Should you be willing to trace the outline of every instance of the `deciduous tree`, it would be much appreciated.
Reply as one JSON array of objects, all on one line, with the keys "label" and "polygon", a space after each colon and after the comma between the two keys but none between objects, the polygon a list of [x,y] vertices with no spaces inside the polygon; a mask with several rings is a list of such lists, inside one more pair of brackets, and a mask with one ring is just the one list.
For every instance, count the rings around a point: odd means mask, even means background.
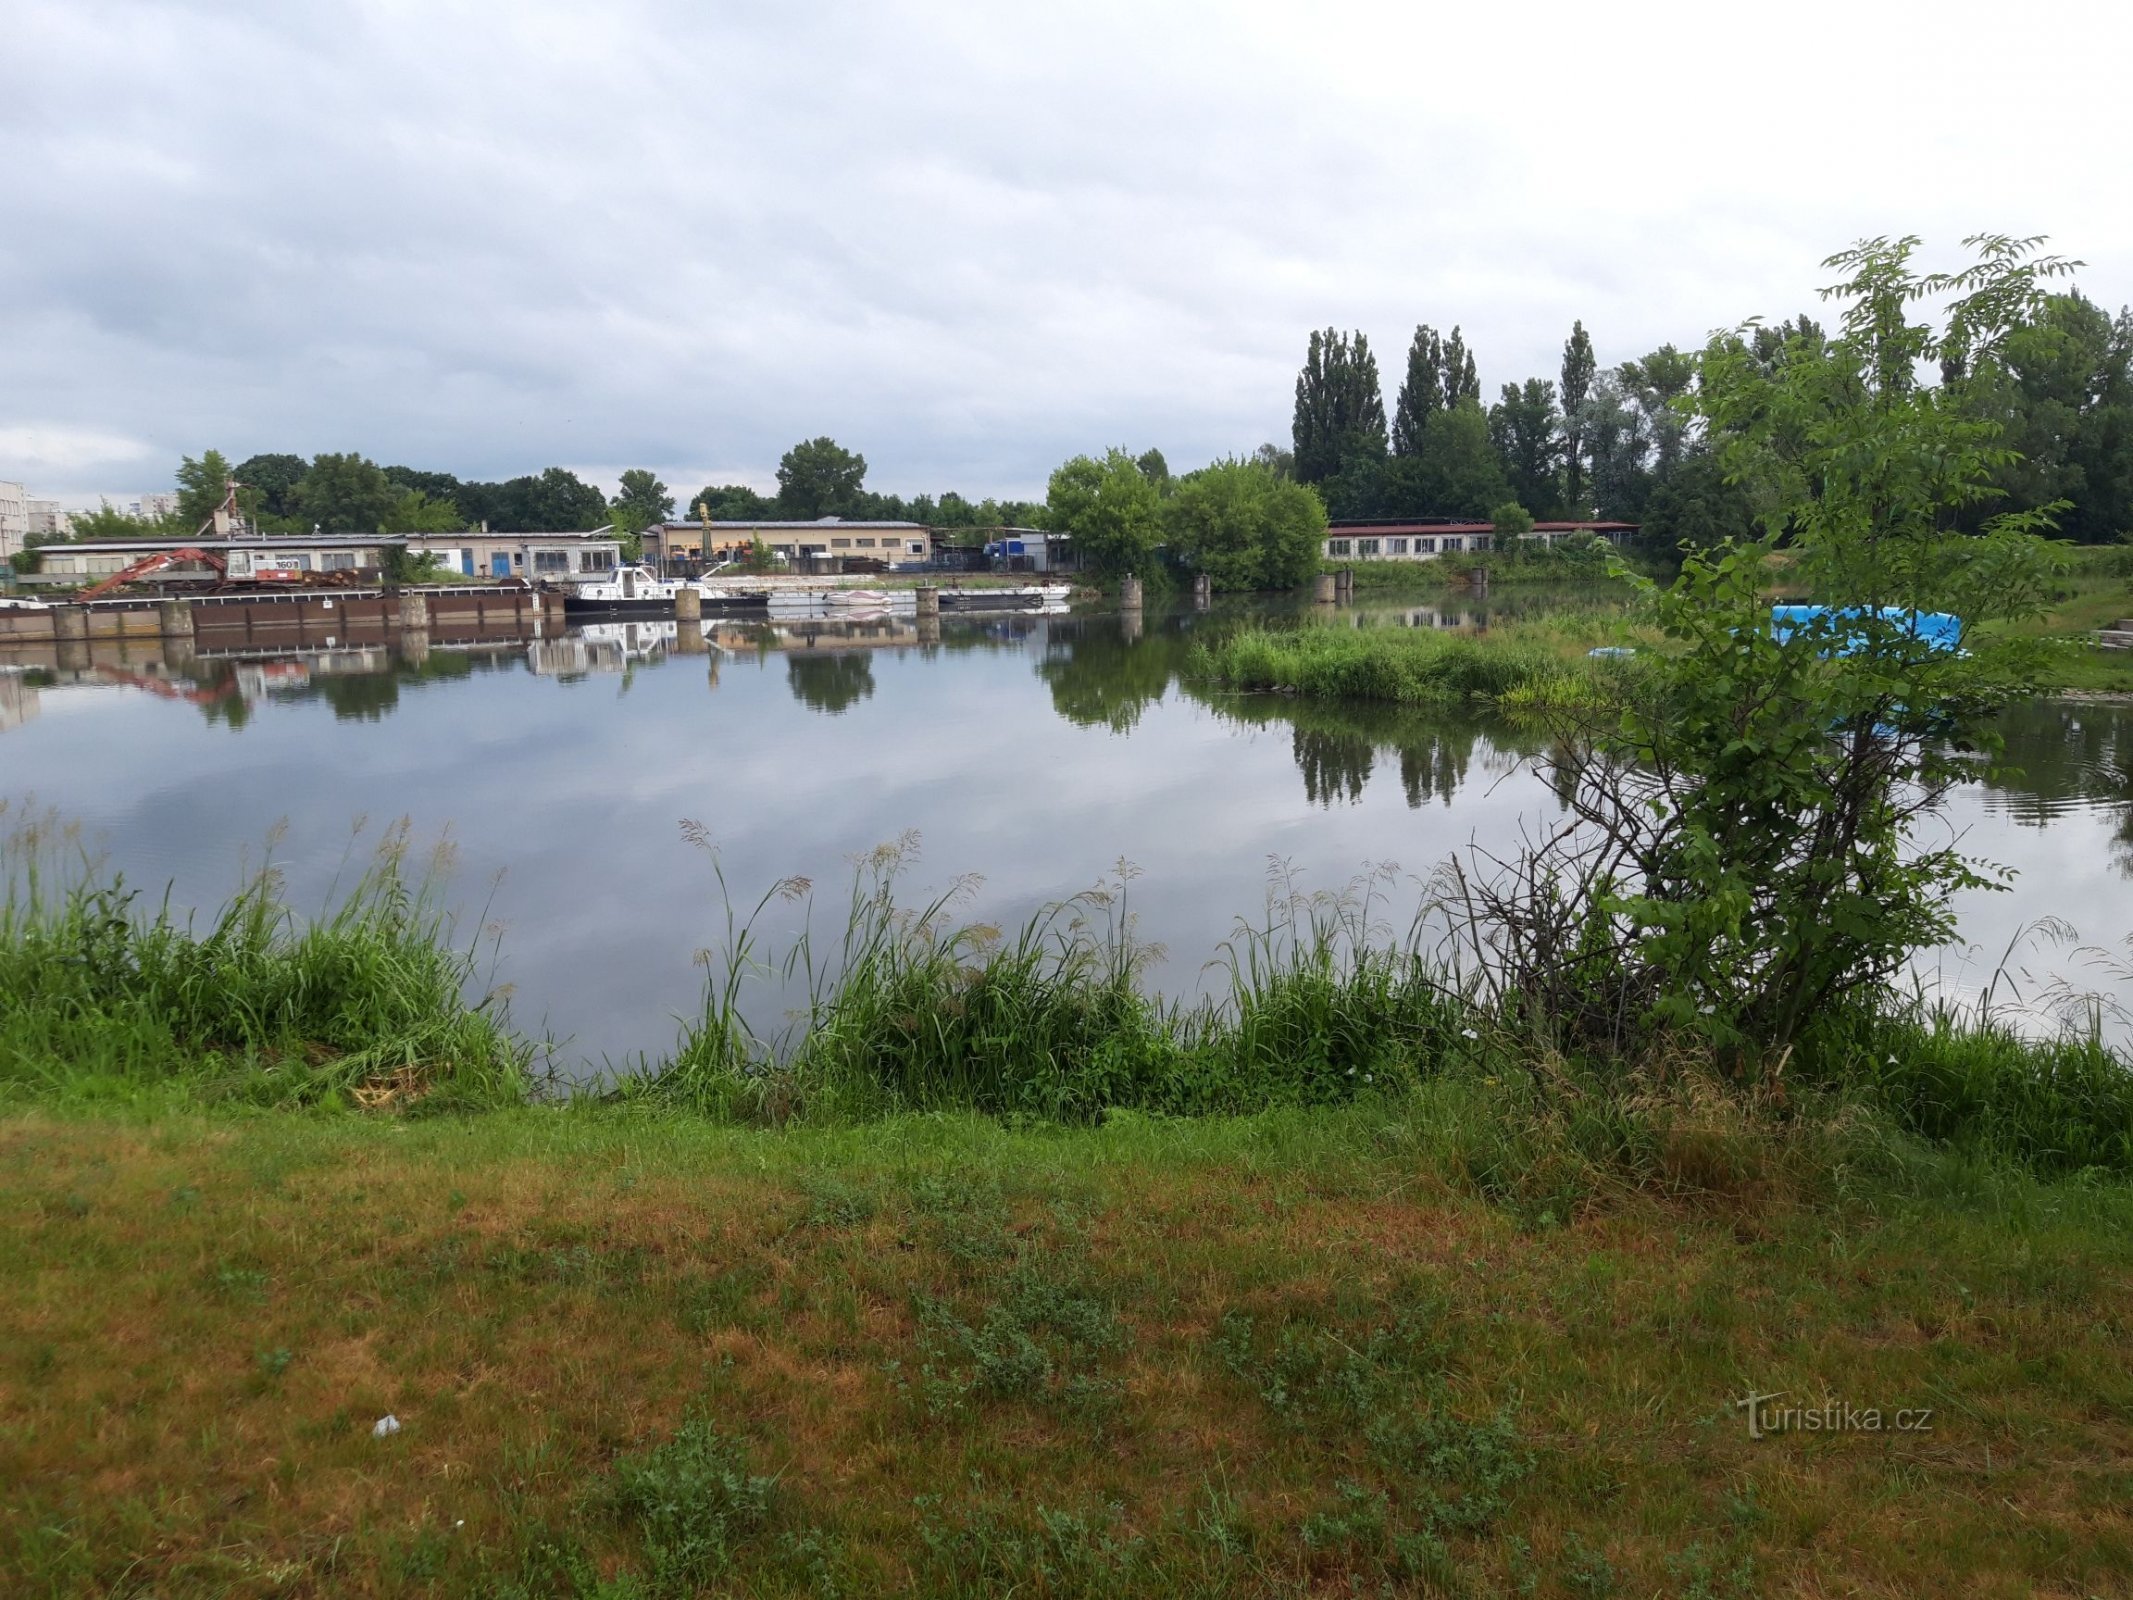
[{"label": "deciduous tree", "polygon": [[293,493],[299,515],[322,533],[379,533],[400,500],[399,493],[376,464],[359,453],[324,453],[315,457]]},{"label": "deciduous tree", "polygon": [[1391,433],[1391,451],[1398,457],[1411,458],[1420,455],[1424,427],[1429,416],[1445,406],[1444,344],[1432,327],[1418,324],[1411,342],[1405,375],[1397,397]]},{"label": "deciduous tree", "polygon": [[227,492],[227,482],[234,475],[230,464],[220,451],[210,448],[200,458],[184,457],[176,473],[177,495],[176,520],[182,528],[197,534],[223,503]]},{"label": "deciduous tree", "polygon": [[1163,507],[1162,524],[1170,552],[1194,570],[1208,574],[1216,588],[1226,590],[1276,590],[1300,585],[1318,569],[1327,520],[1325,507],[1313,488],[1285,480],[1256,461],[1225,460],[1184,476]]},{"label": "deciduous tree", "polygon": [[1379,370],[1364,333],[1348,335],[1330,328],[1311,334],[1305,366],[1297,379],[1293,428],[1295,475],[1304,483],[1318,483],[1342,471],[1359,452],[1383,457],[1388,439]]},{"label": "deciduous tree", "polygon": [[782,456],[777,472],[780,510],[785,517],[795,520],[811,520],[834,515],[851,515],[862,490],[867,464],[864,456],[844,449],[825,435],[795,445]]},{"label": "deciduous tree", "polygon": [[1503,385],[1499,403],[1491,408],[1488,419],[1490,440],[1501,460],[1504,474],[1517,501],[1542,516],[1552,516],[1561,504],[1559,425],[1553,382],[1531,378],[1521,386]]},{"label": "deciduous tree", "polygon": [[619,518],[627,514],[634,522],[633,531],[638,531],[669,518],[673,514],[674,502],[671,491],[648,469],[628,469],[621,474],[618,494],[609,509]]},{"label": "deciduous tree", "polygon": [[1589,337],[1578,320],[1564,347],[1560,378],[1560,394],[1563,422],[1563,456],[1566,502],[1573,515],[1582,515],[1586,501],[1586,453],[1588,420],[1584,409],[1596,370],[1596,361]]},{"label": "deciduous tree", "polygon": [[1063,464],[1050,477],[1047,502],[1048,527],[1072,538],[1077,553],[1091,569],[1108,576],[1151,573],[1162,505],[1156,490],[1130,454],[1114,447],[1102,459],[1081,455]]}]

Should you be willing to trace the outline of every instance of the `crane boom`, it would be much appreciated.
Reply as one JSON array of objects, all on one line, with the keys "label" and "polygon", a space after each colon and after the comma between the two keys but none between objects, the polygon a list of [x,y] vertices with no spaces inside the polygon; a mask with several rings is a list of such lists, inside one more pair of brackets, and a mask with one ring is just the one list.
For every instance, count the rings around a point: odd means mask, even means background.
[{"label": "crane boom", "polygon": [[226,574],[226,564],[222,558],[197,548],[188,547],[151,554],[107,577],[75,597],[79,603],[94,600],[133,581],[187,560],[198,562],[214,570],[219,577]]}]

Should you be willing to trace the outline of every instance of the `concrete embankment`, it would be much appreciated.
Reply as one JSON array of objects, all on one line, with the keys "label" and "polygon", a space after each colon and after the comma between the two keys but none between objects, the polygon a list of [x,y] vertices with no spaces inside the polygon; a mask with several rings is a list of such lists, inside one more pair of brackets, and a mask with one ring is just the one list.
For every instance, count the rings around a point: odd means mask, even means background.
[{"label": "concrete embankment", "polygon": [[123,599],[32,608],[0,607],[0,662],[85,667],[94,658],[132,659],[136,654],[184,658],[358,647],[408,636],[439,645],[540,638],[560,632],[565,624],[562,595],[525,589],[470,585],[408,589],[389,595],[376,589],[310,590]]}]

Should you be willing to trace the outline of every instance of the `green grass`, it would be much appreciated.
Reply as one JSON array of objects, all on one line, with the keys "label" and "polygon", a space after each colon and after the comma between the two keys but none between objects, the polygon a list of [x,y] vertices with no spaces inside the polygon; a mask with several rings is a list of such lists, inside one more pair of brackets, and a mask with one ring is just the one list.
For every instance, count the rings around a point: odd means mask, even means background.
[{"label": "green grass", "polygon": [[[675,1060],[619,1094],[524,1105],[523,1047],[466,998],[471,965],[403,869],[403,834],[316,926],[290,917],[266,874],[211,928],[180,928],[31,828],[2,934],[9,1072],[0,1128],[0,1593],[35,1595],[819,1596],[2120,1592],[2133,1582],[2133,1389],[2122,1354],[2133,1312],[2133,1106],[2123,1065],[2092,1045],[2039,1046],[1926,1007],[1830,1022],[1773,1091],[1747,1095],[1682,1054],[1605,1072],[1556,1059],[1460,995],[1385,926],[1385,880],[1302,900],[1277,883],[1271,912],[1226,950],[1227,993],[1189,1010],[1147,999],[1123,880],[1004,934],[958,922],[954,895],[899,907],[895,846],[861,870],[835,947],[768,950],[736,911],[693,1035]],[[1750,1435],[1736,1400],[1751,1392],[1933,1414],[1931,1431]],[[810,998],[792,1029],[759,1037],[748,985],[765,970],[798,974]]]},{"label": "green grass", "polygon": [[1632,691],[1639,674],[1636,662],[1590,658],[1594,646],[1650,648],[1655,641],[1618,613],[1586,611],[1513,624],[1475,635],[1418,629],[1311,623],[1287,631],[1251,627],[1194,647],[1186,675],[1207,684],[1245,692],[1272,691],[1311,698],[1428,707],[1487,703],[1512,709],[1603,706]]},{"label": "green grass", "polygon": [[397,825],[316,918],[302,918],[285,903],[277,870],[265,864],[211,921],[197,924],[144,897],[85,853],[76,834],[47,816],[12,814],[0,804],[0,1099],[107,1098],[196,1103],[223,1099],[277,1105],[415,1100],[433,1109],[514,1103],[526,1096],[531,1053],[485,1000],[469,1003],[477,953],[454,945],[435,893],[446,860],[436,856],[420,878],[407,873],[408,830]]},{"label": "green grass", "polygon": [[2101,650],[2094,642],[2096,632],[2133,615],[2133,548],[2120,545],[2078,548],[2072,552],[2072,564],[2047,614],[2012,630],[2020,637],[2049,641],[2055,646],[2044,666],[2037,687],[2046,693],[2133,694],[2133,652]]},{"label": "green grass", "polygon": [[[730,918],[703,1012],[673,1057],[622,1087],[622,1095],[734,1117],[869,1116],[904,1110],[947,1109],[1083,1122],[1118,1108],[1194,1116],[1341,1103],[1415,1081],[1458,1054],[1466,1008],[1412,948],[1380,943],[1383,883],[1369,879],[1341,894],[1302,899],[1286,891],[1262,923],[1242,928],[1216,959],[1228,978],[1227,994],[1187,1009],[1149,995],[1139,981],[1149,950],[1137,941],[1128,900],[1130,872],[1035,916],[1012,933],[955,919],[956,892],[913,907],[897,903],[898,878],[914,840],[881,849],[857,873],[836,948],[817,953],[810,933],[776,958],[758,945],[753,919]],[[750,979],[770,970],[804,974],[810,1002],[778,1036],[762,1038],[748,1024]]]},{"label": "green grass", "polygon": [[[1608,558],[1613,552],[1600,543],[1546,545],[1522,543],[1509,549],[1460,553],[1429,559],[1324,560],[1321,572],[1350,572],[1357,590],[1441,591],[1467,588],[1472,571],[1486,570],[1491,585],[1608,583]],[[1656,574],[1667,569],[1667,563],[1641,552],[1626,552],[1625,557],[1636,569]]]},{"label": "green grass", "polygon": [[[1672,1186],[1607,1184],[1552,1212],[1489,1190],[1472,1173],[1508,1119],[1485,1085],[1446,1081],[1340,1108],[1014,1129],[973,1115],[909,1114],[856,1126],[742,1130],[640,1106],[537,1108],[452,1118],[21,1113],[0,1122],[0,1550],[0,1591],[18,1595],[334,1596],[1045,1595],[2116,1593],[2133,1583],[2133,1394],[2122,1352],[2133,1309],[2133,1197],[2123,1185],[2043,1181],[1934,1150],[1868,1117],[1802,1123],[1682,1100],[1664,1143]],[[1735,1401],[1750,1390],[1933,1412],[1930,1432],[1750,1435]],[[1575,1159],[1540,1119],[1519,1128],[1529,1166]]]}]

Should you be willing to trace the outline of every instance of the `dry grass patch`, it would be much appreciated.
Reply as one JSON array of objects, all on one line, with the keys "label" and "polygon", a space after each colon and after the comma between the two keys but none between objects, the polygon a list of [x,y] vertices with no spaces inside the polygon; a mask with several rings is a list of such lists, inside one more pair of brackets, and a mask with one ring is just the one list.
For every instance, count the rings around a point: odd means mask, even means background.
[{"label": "dry grass patch", "polygon": [[[2105,1593],[2133,1581],[2133,1393],[2121,1356],[2133,1290],[2117,1202],[2074,1192],[1884,1209],[1614,1196],[1555,1226],[1451,1190],[1375,1140],[1297,1142],[1287,1157],[1204,1127],[1074,1135],[750,1134],[533,1115],[456,1127],[270,1118],[148,1133],[120,1124],[23,1120],[0,1127],[0,1314],[0,1590],[38,1594],[661,1595],[723,1584],[740,1593],[1304,1594],[1451,1591],[1510,1594]],[[1932,1432],[1750,1435],[1734,1400],[1748,1390],[1936,1411]],[[692,1511],[675,1521],[645,1509],[669,1492]]]}]

